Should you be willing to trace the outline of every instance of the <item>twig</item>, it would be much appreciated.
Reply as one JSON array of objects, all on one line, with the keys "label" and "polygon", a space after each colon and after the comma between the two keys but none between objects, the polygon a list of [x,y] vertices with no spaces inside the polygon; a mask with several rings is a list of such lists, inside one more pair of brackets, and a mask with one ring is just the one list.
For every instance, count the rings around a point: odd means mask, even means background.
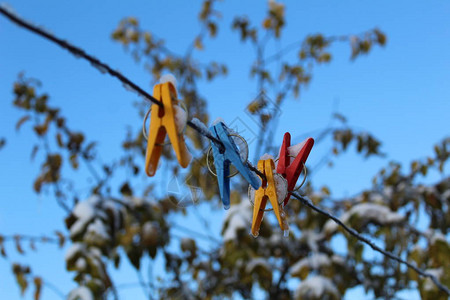
[{"label": "twig", "polygon": [[309,207],[315,211],[331,219],[349,233],[360,241],[370,246],[374,250],[390,258],[391,259],[403,264],[412,269],[420,275],[424,277],[430,278],[436,285],[440,289],[450,295],[450,290],[438,281],[438,280],[435,276],[420,269],[412,264],[389,252],[382,249],[376,245],[371,241],[357,232],[357,231],[351,228],[346,225],[338,218],[324,210],[314,205],[310,200],[295,193],[290,194],[295,198],[299,200],[305,205]]},{"label": "twig", "polygon": [[219,243],[221,242],[217,239],[215,239],[215,238],[196,231],[184,226],[174,223],[172,223],[171,226],[173,228],[181,230],[187,233],[189,233],[199,238],[202,238],[206,240],[216,242],[214,243]]}]

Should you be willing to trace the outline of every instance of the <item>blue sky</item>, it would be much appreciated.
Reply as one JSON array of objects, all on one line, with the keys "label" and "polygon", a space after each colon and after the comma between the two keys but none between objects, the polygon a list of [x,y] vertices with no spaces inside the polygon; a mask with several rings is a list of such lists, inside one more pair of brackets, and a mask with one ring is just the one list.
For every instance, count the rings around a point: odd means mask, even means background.
[{"label": "blue sky", "polygon": [[[339,102],[339,111],[347,117],[350,125],[369,131],[383,142],[382,151],[388,154],[385,158],[362,159],[351,152],[337,159],[333,168],[323,168],[314,174],[314,185],[329,185],[336,196],[351,195],[370,186],[371,176],[390,160],[408,163],[413,159],[424,158],[431,153],[433,145],[448,134],[450,103],[450,28],[448,20],[450,3],[443,1],[284,1],[287,7],[287,27],[279,44],[270,44],[267,50],[268,56],[284,45],[301,40],[306,34],[319,32],[329,35],[357,33],[376,27],[387,33],[388,41],[385,48],[376,47],[369,56],[350,61],[350,47],[346,44],[332,46],[333,58],[332,64],[316,68],[311,85],[301,92],[301,99],[289,99],[284,106],[276,137],[281,142],[284,131],[290,131],[293,137],[324,127],[329,120],[335,101]],[[21,71],[42,81],[44,91],[51,95],[51,104],[59,106],[68,117],[70,127],[84,131],[93,139],[99,139],[102,157],[106,161],[118,155],[127,126],[139,127],[141,122],[131,104],[139,98],[128,92],[112,78],[101,74],[89,65],[48,42],[21,29],[0,17],[0,137],[6,137],[8,145],[0,151],[0,189],[2,197],[0,204],[0,234],[22,233],[37,235],[63,229],[63,214],[49,195],[37,195],[32,192],[32,182],[39,168],[37,161],[30,162],[30,153],[34,138],[26,125],[17,133],[14,128],[22,113],[12,107],[12,85]],[[18,14],[79,46],[117,68],[141,86],[151,91],[152,84],[147,73],[117,44],[110,39],[111,33],[122,17],[136,16],[144,27],[165,39],[169,48],[182,52],[191,41],[192,33],[199,30],[197,16],[201,1],[83,1],[8,1]],[[257,131],[257,127],[244,111],[246,105],[257,95],[256,83],[249,78],[248,70],[254,54],[250,45],[240,43],[237,34],[230,31],[230,24],[234,15],[247,15],[259,26],[267,6],[263,0],[223,1],[217,7],[223,14],[217,39],[205,41],[205,51],[196,53],[197,59],[224,61],[229,66],[229,75],[210,84],[200,84],[200,92],[209,100],[208,107],[211,118],[221,117],[229,123],[238,118],[252,130]],[[64,252],[51,245],[40,246],[38,253],[18,256],[9,244],[10,261],[30,262],[34,271],[67,291],[73,286],[70,275],[64,271]],[[8,262],[0,260],[0,298],[18,299],[18,289],[11,276]],[[329,144],[325,144],[312,150],[309,161],[311,166],[318,162]],[[52,291],[44,290],[44,299],[53,299]],[[129,270],[125,267],[118,276],[128,277]],[[81,183],[86,179],[78,173]],[[256,145],[251,145],[250,152],[254,151]],[[214,230],[221,229],[217,223]],[[295,56],[295,51],[286,57]]]}]

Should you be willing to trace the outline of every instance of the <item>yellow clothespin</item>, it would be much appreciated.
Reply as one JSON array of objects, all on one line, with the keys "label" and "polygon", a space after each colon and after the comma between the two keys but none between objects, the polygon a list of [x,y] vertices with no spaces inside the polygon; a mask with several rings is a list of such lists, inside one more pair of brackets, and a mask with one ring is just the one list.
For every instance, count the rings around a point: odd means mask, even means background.
[{"label": "yellow clothespin", "polygon": [[258,170],[262,172],[266,177],[267,180],[263,180],[261,187],[255,191],[254,199],[253,218],[251,232],[254,237],[258,236],[260,227],[264,214],[267,201],[268,199],[272,206],[281,228],[284,232],[286,237],[289,228],[286,219],[286,215],[283,209],[282,202],[285,198],[279,199],[277,192],[274,174],[275,165],[273,159],[267,159],[258,161]]},{"label": "yellow clothespin", "polygon": [[149,128],[149,134],[147,143],[146,160],[145,168],[148,176],[154,176],[156,171],[161,154],[164,141],[167,133],[179,163],[183,168],[187,167],[191,159],[191,157],[185,145],[184,136],[179,134],[176,126],[174,105],[178,103],[176,90],[173,84],[169,82],[155,85],[153,92],[154,98],[160,100],[163,105],[163,108],[156,104],[152,104],[151,118]]}]

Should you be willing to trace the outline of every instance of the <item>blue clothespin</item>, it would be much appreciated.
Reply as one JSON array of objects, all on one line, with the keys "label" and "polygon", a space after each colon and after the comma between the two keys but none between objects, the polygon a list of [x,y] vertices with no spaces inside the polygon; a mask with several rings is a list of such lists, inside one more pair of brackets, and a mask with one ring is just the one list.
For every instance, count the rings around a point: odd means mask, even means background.
[{"label": "blue clothespin", "polygon": [[210,143],[213,151],[214,161],[221,198],[225,209],[230,209],[230,164],[233,164],[236,168],[253,188],[257,189],[261,186],[261,182],[257,176],[249,169],[246,163],[242,161],[236,145],[233,140],[229,135],[226,125],[222,121],[209,128],[213,136],[222,142],[224,146],[223,152],[221,154],[219,147],[213,142]]}]

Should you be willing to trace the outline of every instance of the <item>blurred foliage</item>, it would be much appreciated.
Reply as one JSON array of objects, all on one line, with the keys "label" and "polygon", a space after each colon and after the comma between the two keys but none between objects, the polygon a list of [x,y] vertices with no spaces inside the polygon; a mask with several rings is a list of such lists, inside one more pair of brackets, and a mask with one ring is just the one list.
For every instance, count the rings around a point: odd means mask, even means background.
[{"label": "blurred foliage", "polygon": [[42,286],[43,284],[42,279],[38,276],[34,276],[31,274],[31,270],[29,266],[26,266],[15,263],[12,263],[12,269],[13,273],[20,288],[21,294],[23,296],[29,286],[29,282],[33,282],[34,288],[33,299],[37,300],[40,299]]},{"label": "blurred foliage", "polygon": [[[346,235],[332,221],[305,208],[297,201],[291,201],[285,209],[289,217],[291,232],[285,239],[270,216],[263,221],[259,237],[255,239],[248,234],[252,211],[246,196],[248,186],[236,179],[231,199],[232,207],[226,212],[222,227],[222,237],[209,236],[208,228],[213,220],[207,216],[196,215],[204,224],[204,233],[174,224],[171,220],[180,214],[193,214],[176,195],[161,197],[155,190],[156,183],[151,181],[143,187],[135,182],[143,176],[142,166],[147,144],[141,130],[133,127],[126,132],[122,145],[123,154],[110,163],[104,163],[97,150],[97,141],[90,141],[86,135],[71,128],[61,109],[51,106],[49,95],[40,92],[40,82],[20,75],[13,88],[14,96],[13,103],[23,114],[16,124],[16,130],[24,131],[29,123],[37,141],[31,148],[31,156],[42,163],[33,185],[36,194],[52,188],[59,205],[68,212],[65,221],[67,232],[39,238],[16,235],[12,237],[0,236],[0,252],[3,257],[7,256],[4,244],[10,240],[18,253],[25,254],[23,243],[27,240],[34,251],[36,242],[53,242],[63,246],[69,239],[71,244],[66,256],[66,267],[73,275],[78,287],[69,293],[68,299],[82,299],[86,294],[94,299],[117,298],[117,289],[121,286],[111,277],[110,268],[120,268],[124,258],[142,277],[144,257],[153,261],[157,255],[164,261],[164,274],[154,275],[149,267],[148,278],[139,282],[146,296],[167,299],[213,299],[235,297],[252,298],[256,290],[271,299],[340,299],[349,289],[360,286],[378,298],[393,299],[399,291],[418,289],[423,299],[447,299],[432,282],[380,255],[367,255],[367,246]],[[388,251],[414,262],[421,268],[433,273],[443,284],[450,286],[449,246],[446,236],[450,222],[450,179],[444,175],[444,167],[450,156],[450,138],[438,142],[429,158],[412,161],[409,171],[394,161],[375,176],[371,188],[351,197],[336,200],[328,187],[314,187],[310,181],[300,192],[310,197],[314,203],[340,216],[342,221],[366,235],[371,236]],[[309,35],[294,44],[298,60],[285,60],[286,49],[267,57],[264,52],[269,42],[281,39],[286,23],[286,5],[270,0],[266,14],[257,26],[246,16],[234,16],[231,27],[241,41],[253,45],[256,60],[250,64],[250,73],[257,82],[259,97],[247,104],[247,110],[261,125],[258,143],[262,149],[273,149],[273,134],[280,108],[285,100],[299,97],[301,89],[311,82],[314,66],[332,62],[331,44],[338,42],[349,43],[351,50],[350,59],[369,53],[376,45],[385,46],[387,37],[377,28],[357,35],[339,36]],[[221,28],[221,13],[216,7],[219,1],[203,1],[198,17],[201,26],[184,53],[176,53],[167,47],[165,41],[154,33],[141,28],[139,20],[133,17],[124,18],[113,31],[112,39],[126,49],[150,73],[150,82],[155,83],[163,73],[171,72],[177,78],[179,96],[185,102],[189,115],[208,124],[207,102],[197,90],[198,81],[210,81],[229,73],[225,63],[198,61],[193,53],[207,48],[206,38],[218,38]],[[215,178],[210,175],[205,162],[208,142],[193,130],[187,128],[186,135],[199,155],[194,159],[185,175],[181,174],[170,147],[164,147],[162,168],[177,177],[193,193],[196,188],[202,190],[201,200],[216,208],[218,191]],[[349,126],[344,115],[335,113],[334,118],[340,121],[340,126],[326,128],[320,135],[333,143],[329,157],[334,153],[334,159],[352,147],[364,157],[382,156],[381,141],[370,133]],[[29,267],[13,263],[12,269],[22,295],[32,281],[35,287],[35,300],[40,298],[43,280],[32,275]],[[70,180],[70,173],[84,169],[95,179],[89,187],[89,198],[82,201],[76,188],[79,183]],[[431,172],[442,174],[442,179],[434,184],[421,184],[423,177]],[[429,230],[422,232],[416,229],[419,216],[425,213],[429,221]],[[342,249],[332,248],[332,241],[338,237],[343,238],[347,246]],[[147,107],[137,104],[138,112],[142,118]],[[290,283],[301,279],[295,290]],[[6,141],[0,138],[0,149]],[[174,229],[183,231],[182,237]]]}]

